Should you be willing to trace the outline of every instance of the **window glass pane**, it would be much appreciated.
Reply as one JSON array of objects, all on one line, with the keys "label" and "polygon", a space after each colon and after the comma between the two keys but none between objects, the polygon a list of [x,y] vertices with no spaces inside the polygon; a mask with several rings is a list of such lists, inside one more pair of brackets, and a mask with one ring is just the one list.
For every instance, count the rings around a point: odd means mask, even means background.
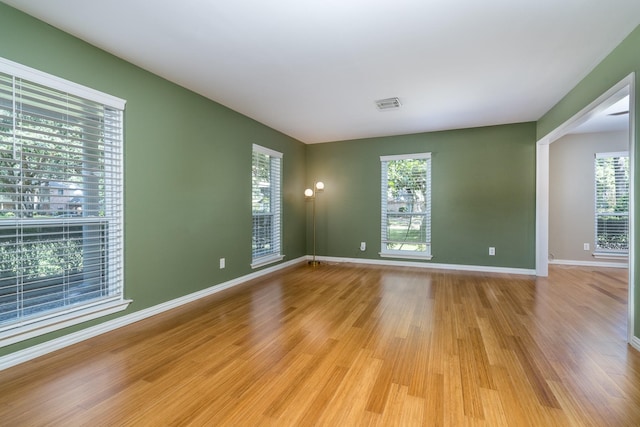
[{"label": "window glass pane", "polygon": [[252,180],[253,196],[252,201],[253,213],[271,213],[271,200],[272,196],[271,192],[271,165],[269,156],[261,153],[254,152],[253,157]]},{"label": "window glass pane", "polygon": [[419,212],[424,213],[426,210],[426,159],[410,159],[408,160],[400,160],[388,162],[388,169],[387,176],[388,180],[387,201],[388,212]]},{"label": "window glass pane", "polygon": [[382,160],[383,211],[382,252],[392,253],[400,251],[425,255],[430,255],[430,157],[423,155],[414,158],[403,158],[395,160]]},{"label": "window glass pane", "polygon": [[252,260],[280,255],[280,165],[281,161],[280,157],[268,154],[260,146],[254,146],[252,166],[252,213],[253,217],[252,232]]},{"label": "window glass pane", "polygon": [[108,294],[106,257],[104,252],[107,228],[106,222],[95,223],[54,225],[24,227],[18,232],[15,227],[6,226],[0,227],[0,322],[22,317],[26,317],[86,301],[94,300]]},{"label": "window glass pane", "polygon": [[595,166],[595,172],[596,236],[596,251],[613,252],[628,252],[629,216],[629,156],[609,156],[601,154],[596,157]]},{"label": "window glass pane", "polygon": [[273,215],[265,215],[253,214],[253,250],[252,254],[254,259],[271,254],[274,245],[273,238]]}]

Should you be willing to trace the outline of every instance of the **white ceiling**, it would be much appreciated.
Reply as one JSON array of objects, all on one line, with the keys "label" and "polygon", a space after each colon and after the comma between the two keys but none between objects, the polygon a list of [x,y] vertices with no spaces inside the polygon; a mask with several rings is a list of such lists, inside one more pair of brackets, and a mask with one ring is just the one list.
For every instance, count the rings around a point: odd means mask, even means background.
[{"label": "white ceiling", "polygon": [[[118,0],[98,1],[76,0],[2,0],[8,4],[141,67],[192,90],[308,144],[312,143],[520,122],[537,120],[570,90],[627,35],[640,23],[640,0],[200,0]],[[378,112],[373,101],[390,97],[399,97],[403,107],[394,111]]]},{"label": "white ceiling", "polygon": [[586,121],[578,125],[567,133],[573,134],[602,132],[617,132],[624,131],[629,132],[629,104],[630,102],[629,91],[628,87],[620,91],[610,99],[599,106],[585,117]]}]

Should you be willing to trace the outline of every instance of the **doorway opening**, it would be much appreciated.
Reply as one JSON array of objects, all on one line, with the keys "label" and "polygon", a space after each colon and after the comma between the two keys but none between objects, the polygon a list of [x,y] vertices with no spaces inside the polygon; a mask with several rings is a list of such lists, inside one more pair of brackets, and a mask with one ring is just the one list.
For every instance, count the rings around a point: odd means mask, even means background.
[{"label": "doorway opening", "polygon": [[[560,126],[537,142],[536,167],[536,275],[541,276],[548,276],[549,256],[549,234],[550,230],[549,217],[550,205],[549,201],[550,189],[550,145],[565,136],[591,125],[605,114],[607,110],[628,96],[628,131],[629,179],[629,226],[628,259],[633,261],[634,245],[634,199],[635,151],[633,142],[635,138],[634,107],[635,105],[634,74],[630,74]],[[634,325],[634,267],[633,262],[628,262],[629,275],[628,314],[628,341],[631,342],[634,335],[633,329]]]}]

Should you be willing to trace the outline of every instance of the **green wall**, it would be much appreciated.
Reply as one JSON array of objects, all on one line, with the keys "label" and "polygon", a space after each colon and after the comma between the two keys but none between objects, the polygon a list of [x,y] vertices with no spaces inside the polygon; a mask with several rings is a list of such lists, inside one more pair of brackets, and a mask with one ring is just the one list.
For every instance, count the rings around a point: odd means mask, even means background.
[{"label": "green wall", "polygon": [[[254,121],[108,54],[5,5],[0,3],[0,56],[95,89],[126,99],[125,124],[125,296],[134,300],[127,311],[107,318],[90,322],[0,349],[0,356],[101,322],[119,315],[128,314],[251,273],[251,160],[252,142],[283,152],[283,252],[287,261],[305,255],[305,204],[302,194],[305,174],[305,145]],[[226,268],[220,271],[217,260],[226,257]]]},{"label": "green wall", "polygon": [[[541,139],[569,119],[627,76],[632,73],[636,74],[635,93],[635,123],[640,125],[640,87],[637,78],[640,73],[640,25],[599,64],[572,90],[537,122],[537,138]],[[639,280],[640,262],[639,251],[636,250],[631,261],[635,272],[634,291],[635,324],[634,326],[635,336],[640,337],[640,318],[638,314],[640,310],[640,287]],[[634,207],[636,214],[636,218],[634,235],[635,243],[640,242],[640,227],[637,220],[640,212],[640,198],[636,194]],[[634,188],[640,189],[640,156],[636,154],[634,166],[635,174]],[[634,138],[634,149],[637,154],[640,146],[640,132],[636,131]]]},{"label": "green wall", "polygon": [[[317,197],[316,249],[318,255],[375,259],[379,260],[381,219],[380,208],[381,201],[380,184],[381,174],[380,155],[432,152],[432,263],[493,266],[530,269],[535,269],[535,161],[536,129],[534,123],[520,124],[347,141],[310,145],[307,151],[307,185],[311,186],[315,179],[325,182],[325,191]],[[361,240],[368,244],[365,253],[358,250]],[[496,256],[488,256],[489,246],[496,247]],[[312,239],[308,237],[308,253],[312,251]]]}]

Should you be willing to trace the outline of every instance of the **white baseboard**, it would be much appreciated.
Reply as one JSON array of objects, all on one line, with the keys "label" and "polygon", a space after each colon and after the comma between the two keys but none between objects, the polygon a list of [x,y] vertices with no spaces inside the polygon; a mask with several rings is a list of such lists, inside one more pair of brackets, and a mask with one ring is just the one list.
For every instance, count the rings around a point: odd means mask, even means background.
[{"label": "white baseboard", "polygon": [[[525,269],[501,267],[468,265],[446,264],[431,263],[408,261],[397,261],[386,259],[382,259],[378,260],[374,259],[334,257],[316,256],[316,260],[327,262],[342,263],[350,263],[374,265],[387,266],[398,266],[413,267],[431,269],[454,270],[463,271],[482,272],[507,274],[528,275],[536,275],[535,269]],[[307,256],[308,261],[312,259],[311,256]]]},{"label": "white baseboard", "polygon": [[628,263],[614,262],[587,261],[569,260],[561,260],[556,259],[552,260],[549,260],[549,264],[564,265],[578,266],[595,267],[600,267],[623,268],[628,268]]},{"label": "white baseboard", "polygon": [[636,350],[640,352],[640,338],[634,336],[630,342],[630,345]]},{"label": "white baseboard", "polygon": [[296,259],[237,278],[182,297],[135,312],[65,336],[55,339],[0,357],[0,370],[6,369],[63,348],[116,329],[178,307],[240,284],[305,261],[306,257]]}]

